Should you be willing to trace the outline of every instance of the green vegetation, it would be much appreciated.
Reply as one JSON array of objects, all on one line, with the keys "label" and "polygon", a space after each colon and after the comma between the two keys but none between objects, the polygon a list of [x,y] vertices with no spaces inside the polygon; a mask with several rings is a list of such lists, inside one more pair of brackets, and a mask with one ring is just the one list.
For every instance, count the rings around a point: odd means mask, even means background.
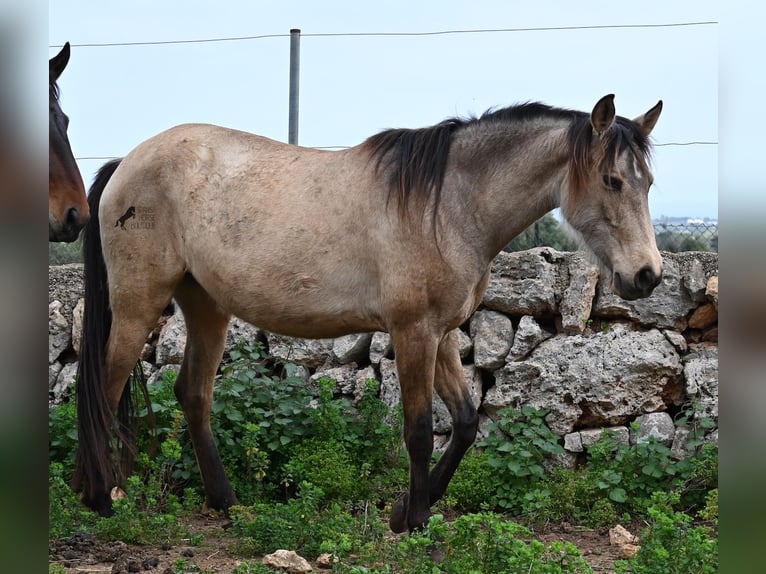
[{"label": "green vegetation", "polygon": [[[670,223],[657,223],[655,227],[655,236],[658,248],[663,251],[675,252],[690,251],[709,251],[718,252],[718,234],[717,225],[708,223],[694,224]],[[560,251],[576,251],[577,243],[559,222],[552,213],[548,213],[530,226],[515,238],[505,247],[504,251],[522,251],[536,247],[548,246]]]},{"label": "green vegetation", "polygon": [[628,561],[619,561],[616,565],[617,574],[653,574],[657,572],[672,574],[715,574],[718,570],[718,543],[712,528],[704,525],[692,526],[693,518],[686,513],[674,510],[680,502],[678,493],[655,492],[651,498],[651,504],[648,509],[649,526],[641,535],[641,547],[638,553]]},{"label": "green vegetation", "polygon": [[531,225],[509,243],[503,250],[509,252],[518,251],[522,251],[536,247],[543,246],[548,246],[560,251],[575,251],[577,248],[577,244],[567,233],[552,214],[548,213]]},{"label": "green vegetation", "polygon": [[[689,411],[677,423],[691,429],[688,446],[696,454],[677,461],[666,446],[653,441],[635,445],[622,444],[608,432],[588,452],[587,464],[577,469],[553,467],[551,459],[564,453],[558,438],[547,426],[544,412],[529,407],[499,411],[487,437],[467,454],[428,526],[418,533],[395,537],[388,534],[387,507],[408,485],[408,467],[401,440],[400,413],[391,413],[378,398],[378,382],[368,381],[364,397],[356,405],[336,395],[334,381],[321,379],[313,390],[293,375],[294,368],[267,359],[261,347],[241,345],[231,352],[218,375],[212,422],[223,460],[242,504],[230,512],[236,543],[229,549],[246,559],[237,569],[240,574],[268,572],[255,558],[280,548],[295,550],[310,560],[327,551],[341,558],[332,571],[347,573],[591,573],[576,547],[565,543],[542,544],[530,531],[563,521],[586,528],[607,528],[622,520],[648,523],[639,554],[620,565],[621,572],[713,572],[717,566],[717,446],[702,443],[701,436],[713,423]],[[115,503],[116,516],[101,519],[85,509],[67,484],[73,468],[76,444],[75,413],[71,403],[52,408],[49,419],[49,538],[66,538],[85,531],[104,539],[147,544],[175,543],[188,535],[183,520],[202,505],[203,492],[186,426],[173,392],[174,372],[149,389],[157,424],[156,438],[140,431],[139,453],[151,452],[154,439],[156,456],[140,455],[125,488],[127,496]],[[177,572],[190,572],[196,566],[179,561]],[[438,553],[442,558],[437,567],[431,558]],[[383,422],[388,416],[396,422],[390,426]],[[142,424],[149,424],[144,410]]]},{"label": "green vegetation", "polygon": [[49,243],[49,265],[59,265],[73,263],[83,263],[82,248],[82,235],[72,243]]}]

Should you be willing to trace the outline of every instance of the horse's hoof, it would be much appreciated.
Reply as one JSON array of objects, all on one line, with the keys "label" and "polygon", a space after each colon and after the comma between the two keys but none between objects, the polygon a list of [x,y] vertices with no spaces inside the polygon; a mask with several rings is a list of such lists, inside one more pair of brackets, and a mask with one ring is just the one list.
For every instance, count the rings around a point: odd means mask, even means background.
[{"label": "horse's hoof", "polygon": [[108,518],[114,515],[115,513],[110,495],[106,494],[102,494],[91,498],[89,498],[84,495],[80,497],[82,503],[103,518]]},{"label": "horse's hoof", "polygon": [[408,529],[407,524],[408,494],[404,493],[396,500],[392,506],[389,521],[390,529],[395,533],[403,533]]}]

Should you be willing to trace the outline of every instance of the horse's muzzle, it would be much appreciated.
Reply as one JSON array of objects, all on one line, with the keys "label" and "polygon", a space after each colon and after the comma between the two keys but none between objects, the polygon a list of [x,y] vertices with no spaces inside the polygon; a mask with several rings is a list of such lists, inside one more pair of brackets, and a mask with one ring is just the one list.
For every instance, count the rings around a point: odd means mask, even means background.
[{"label": "horse's muzzle", "polygon": [[49,242],[74,242],[78,237],[80,232],[87,222],[89,218],[89,214],[83,214],[75,207],[71,207],[66,213],[64,221],[61,224],[53,226],[49,220]]},{"label": "horse's muzzle", "polygon": [[657,274],[650,265],[646,265],[639,270],[634,276],[632,281],[626,281],[619,272],[614,272],[613,277],[613,285],[615,290],[622,299],[629,300],[648,297],[660,283],[663,275],[662,270]]}]

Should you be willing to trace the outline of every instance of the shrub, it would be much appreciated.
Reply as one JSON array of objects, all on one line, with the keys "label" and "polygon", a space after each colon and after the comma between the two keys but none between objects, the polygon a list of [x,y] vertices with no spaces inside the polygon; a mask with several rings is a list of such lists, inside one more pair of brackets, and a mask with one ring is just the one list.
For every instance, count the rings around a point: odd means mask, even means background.
[{"label": "shrub", "polygon": [[361,499],[365,497],[364,481],[360,481],[362,471],[360,467],[354,463],[343,445],[333,440],[321,440],[315,437],[301,443],[293,449],[289,462],[285,464],[283,484],[299,484],[303,482],[309,482],[316,487],[322,490],[328,499],[341,501]]},{"label": "shrub", "polygon": [[498,488],[497,473],[489,463],[487,453],[475,448],[468,451],[449,484],[445,496],[445,503],[461,512],[477,512],[488,509],[489,504],[494,498]]},{"label": "shrub", "polygon": [[494,502],[500,507],[517,511],[524,507],[524,494],[545,476],[543,461],[555,454],[562,453],[564,448],[558,443],[558,438],[546,425],[544,412],[525,405],[520,411],[509,407],[498,411],[499,421],[489,425],[490,435],[477,445],[485,449],[488,464],[497,472],[498,487]]},{"label": "shrub", "polygon": [[76,420],[76,409],[74,401],[50,407],[48,424],[49,438],[49,461],[61,463],[64,468],[70,469],[74,468],[75,456],[78,439]]},{"label": "shrub", "polygon": [[700,526],[692,526],[692,518],[686,514],[672,510],[673,506],[679,504],[680,498],[677,493],[656,492],[651,496],[652,504],[648,509],[649,527],[641,533],[641,548],[635,556],[626,561],[618,561],[615,565],[617,574],[653,574],[660,572],[671,574],[715,574],[718,570],[718,544],[709,528]]},{"label": "shrub", "polygon": [[[397,541],[387,541],[376,548],[377,563],[396,564],[396,568],[366,569],[350,566],[339,567],[338,572],[395,572],[403,574],[441,573],[445,574],[506,573],[592,574],[592,571],[575,547],[569,543],[557,542],[547,545],[531,539],[531,532],[519,524],[505,520],[500,515],[492,513],[465,514],[451,523],[444,522],[442,515],[434,515],[425,529],[421,532],[402,537]],[[440,551],[444,557],[436,566],[432,558],[433,551]]]},{"label": "shrub", "polygon": [[709,489],[717,486],[718,450],[716,445],[705,445],[689,458],[680,461],[674,459],[670,449],[653,438],[647,442],[633,445],[627,445],[616,440],[613,434],[607,431],[599,442],[590,448],[585,481],[594,485],[612,501],[632,512],[645,513],[651,502],[651,495],[655,492],[678,491],[688,506],[699,508],[704,504],[704,496]]},{"label": "shrub", "polygon": [[322,552],[330,550],[338,555],[347,555],[351,550],[359,549],[364,542],[382,537],[384,526],[377,518],[373,508],[367,507],[365,513],[355,517],[338,503],[328,503],[323,492],[312,484],[305,482],[300,485],[297,495],[283,504],[259,503],[245,507],[232,507],[233,533],[242,539],[232,548],[236,553],[246,556],[255,556],[272,552],[280,548],[288,548],[313,559]]},{"label": "shrub", "polygon": [[713,527],[717,529],[718,525],[718,489],[716,488],[709,492],[706,498],[706,503],[704,508],[699,513],[700,518],[711,523]]},{"label": "shrub", "polygon": [[84,507],[75,492],[70,488],[65,479],[65,466],[58,462],[49,462],[49,509],[48,513],[49,535],[51,539],[65,538],[73,535],[79,531],[89,530],[96,521],[96,515]]}]

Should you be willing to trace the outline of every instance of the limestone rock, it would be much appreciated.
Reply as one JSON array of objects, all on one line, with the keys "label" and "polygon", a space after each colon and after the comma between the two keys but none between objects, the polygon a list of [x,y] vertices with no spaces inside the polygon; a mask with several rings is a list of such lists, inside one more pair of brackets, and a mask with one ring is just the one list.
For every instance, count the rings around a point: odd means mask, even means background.
[{"label": "limestone rock", "polygon": [[688,349],[688,345],[686,340],[684,336],[680,333],[676,331],[670,330],[663,330],[662,332],[668,340],[676,349],[680,354],[686,353]]},{"label": "limestone rock", "polygon": [[610,545],[615,546],[619,546],[627,544],[633,544],[638,542],[638,538],[620,524],[619,524],[609,530],[609,535]]},{"label": "limestone rock", "polygon": [[609,530],[610,544],[618,548],[618,552],[621,558],[629,558],[635,555],[640,549],[638,537],[629,532],[629,531],[619,524]]},{"label": "limestone rock", "polygon": [[506,316],[498,312],[487,309],[483,309],[475,312],[470,322],[470,332],[473,340],[474,356],[474,363],[477,367],[492,370],[496,369],[502,366],[509,351],[513,340],[513,328],[511,320]]},{"label": "limestone rock", "polygon": [[226,349],[230,349],[239,343],[244,343],[249,345],[253,345],[261,341],[265,341],[265,332],[259,328],[252,325],[236,317],[232,317],[227,331],[226,344]]},{"label": "limestone rock", "polygon": [[184,356],[187,334],[184,317],[179,306],[177,304],[173,315],[167,319],[160,332],[156,347],[156,365],[161,366],[167,364],[182,364]]},{"label": "limestone rock", "polygon": [[710,345],[698,345],[693,347],[684,359],[683,371],[686,383],[686,393],[697,406],[696,418],[705,417],[717,420],[718,414],[718,347]]},{"label": "limestone rock", "polygon": [[552,337],[552,334],[542,329],[537,322],[532,316],[525,315],[520,320],[512,346],[508,355],[508,360],[523,360],[536,347],[542,342]]},{"label": "limestone rock", "polygon": [[71,342],[71,329],[69,323],[62,312],[62,304],[58,299],[49,304],[49,364],[54,363],[59,357],[69,346]]},{"label": "limestone rock", "polygon": [[83,264],[78,263],[70,264],[49,266],[49,304],[54,301],[60,301],[62,305],[61,311],[66,317],[70,316],[78,300],[84,296],[83,270],[84,268]]},{"label": "limestone rock", "polygon": [[72,345],[75,352],[79,357],[82,337],[84,308],[84,298],[80,298],[77,302],[72,312]]},{"label": "limestone rock", "polygon": [[584,332],[590,315],[600,275],[598,267],[588,262],[582,254],[577,253],[573,256],[568,265],[569,275],[569,285],[564,291],[560,306],[560,310],[562,318],[562,328],[566,334],[580,334]]},{"label": "limestone rock", "polygon": [[268,346],[270,355],[285,362],[296,363],[311,368],[316,368],[327,363],[332,363],[334,359],[333,350],[334,339],[308,339],[288,337],[271,333],[267,333]]},{"label": "limestone rock", "polygon": [[461,359],[468,357],[473,349],[473,342],[470,336],[458,327],[455,331],[457,335],[459,352]]},{"label": "limestone rock", "polygon": [[482,408],[491,416],[502,407],[527,405],[547,411],[547,421],[552,431],[561,436],[571,433],[575,426],[597,427],[624,424],[637,415],[664,408],[663,393],[666,385],[681,375],[682,365],[677,352],[660,331],[653,329],[645,332],[633,331],[628,325],[614,324],[609,330],[589,335],[559,335],[542,342],[524,361],[507,361],[505,366],[495,372],[495,386],[487,391]]},{"label": "limestone rock", "polygon": [[559,269],[561,263],[565,262],[567,256],[550,248],[545,247],[512,253],[501,252],[493,259],[489,283],[483,299],[483,304],[488,308],[510,315],[534,315],[554,313],[558,311],[557,290],[560,286]]},{"label": "limestone rock", "polygon": [[340,365],[351,363],[359,363],[365,360],[369,356],[372,333],[358,333],[336,338],[333,342],[332,352],[335,359]]},{"label": "limestone rock", "polygon": [[694,259],[688,262],[682,276],[682,281],[692,301],[696,303],[701,303],[705,301],[705,293],[707,281],[703,267],[699,260]]},{"label": "limestone rock", "polygon": [[693,450],[688,449],[687,446],[688,440],[692,430],[688,427],[684,426],[682,427],[677,427],[671,447],[671,452],[674,458],[679,460],[687,458],[693,454]]},{"label": "limestone rock", "polygon": [[393,359],[393,348],[391,342],[390,334],[383,332],[375,332],[372,336],[370,344],[369,356],[370,362],[374,365],[379,365],[382,358]]},{"label": "limestone rock", "polygon": [[[389,411],[395,409],[400,403],[401,394],[396,371],[395,361],[387,358],[381,358],[379,367],[381,379],[380,400],[389,407]],[[391,416],[386,416],[386,422],[391,422]]]},{"label": "limestone rock", "polygon": [[263,557],[262,562],[266,566],[280,570],[292,574],[300,574],[312,572],[312,567],[305,559],[293,551],[280,549]]},{"label": "limestone rock", "polygon": [[616,426],[618,427],[591,429],[584,429],[578,432],[570,433],[564,436],[564,448],[570,452],[584,452],[588,448],[601,440],[603,433],[607,430],[611,431],[618,442],[625,444],[629,444],[629,431],[627,427],[623,426]]},{"label": "limestone rock", "polygon": [[309,377],[309,384],[315,387],[318,380],[322,378],[329,378],[336,382],[336,393],[351,397],[354,404],[363,398],[365,391],[367,380],[376,378],[374,369],[370,366],[360,370],[355,363],[351,363],[337,367],[319,367],[314,374]]},{"label": "limestone rock", "polygon": [[639,427],[637,432],[631,434],[630,444],[639,444],[648,442],[652,437],[668,447],[672,445],[675,434],[675,426],[672,419],[668,413],[664,412],[654,412],[637,417],[635,421]]},{"label": "limestone rock", "polygon": [[583,452],[584,448],[582,442],[581,436],[579,432],[572,432],[574,433],[569,433],[564,436],[564,447],[567,451],[576,453]]},{"label": "limestone rock", "polygon": [[580,431],[582,445],[586,449],[600,441],[603,436],[605,431],[610,431],[616,441],[625,445],[629,444],[629,429],[625,426],[615,426],[615,427],[592,429],[584,429]]},{"label": "limestone rock", "polygon": [[59,373],[60,373],[64,365],[57,360],[49,365],[49,393],[53,393]]},{"label": "limestone rock", "polygon": [[640,550],[641,547],[639,545],[629,544],[624,544],[619,547],[618,551],[620,558],[626,559],[636,555]]},{"label": "limestone rock", "polygon": [[75,383],[75,377],[77,373],[78,362],[64,364],[57,376],[53,386],[49,388],[49,399],[52,404],[60,404],[66,398],[72,395],[72,388]]},{"label": "limestone rock", "polygon": [[339,563],[340,561],[339,557],[333,554],[323,553],[317,557],[315,563],[319,569],[331,570],[334,566],[334,565]]}]

